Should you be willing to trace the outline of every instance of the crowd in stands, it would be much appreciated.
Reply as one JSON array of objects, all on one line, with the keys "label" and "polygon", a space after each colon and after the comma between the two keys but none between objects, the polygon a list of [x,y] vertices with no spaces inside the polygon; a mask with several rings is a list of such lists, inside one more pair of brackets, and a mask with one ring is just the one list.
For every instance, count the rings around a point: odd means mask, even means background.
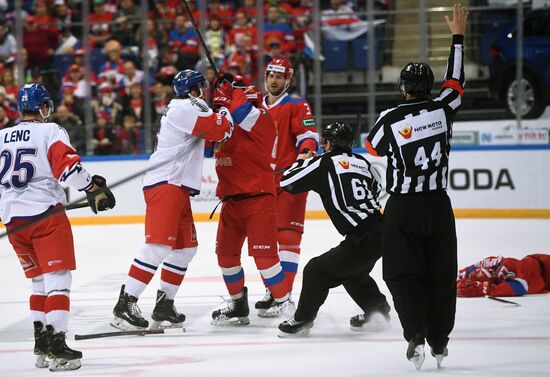
[{"label": "crowd in stands", "polygon": [[[144,115],[150,112],[152,124],[157,124],[172,96],[171,80],[178,71],[187,68],[197,68],[204,72],[209,81],[213,81],[215,75],[201,55],[198,38],[180,0],[149,0],[146,27],[147,41],[143,40],[141,0],[90,0],[88,45],[83,44],[82,0],[22,0],[23,40],[23,77],[25,82],[43,82],[55,97],[56,110],[51,119],[66,128],[78,153],[86,154],[86,133],[84,125],[87,105],[92,107],[94,155],[144,153]],[[209,0],[207,4],[207,23],[204,38],[219,69],[246,76],[257,82],[258,42],[257,7],[256,0],[225,1]],[[282,56],[297,59],[304,48],[304,33],[311,23],[313,0],[265,0],[264,4],[263,47],[266,60]],[[0,71],[0,128],[13,126],[18,120],[16,101],[20,73],[16,65],[15,12],[15,0],[0,0]],[[321,1],[326,13],[348,12],[352,9],[346,0]],[[195,0],[188,0],[195,19],[199,23],[200,15]],[[85,72],[85,50],[89,53],[91,60],[91,72]],[[144,91],[150,91],[151,104],[144,101]],[[142,46],[146,46],[148,64],[144,64]],[[365,7],[365,1],[353,1],[355,7]]]}]

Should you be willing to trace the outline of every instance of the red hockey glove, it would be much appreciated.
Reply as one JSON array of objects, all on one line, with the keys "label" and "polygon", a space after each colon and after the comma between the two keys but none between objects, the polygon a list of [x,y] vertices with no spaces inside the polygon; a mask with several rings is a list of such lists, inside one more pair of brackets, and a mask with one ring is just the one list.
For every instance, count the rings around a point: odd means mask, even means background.
[{"label": "red hockey glove", "polygon": [[218,107],[225,107],[229,108],[231,104],[232,94],[232,88],[230,84],[226,82],[224,82],[217,85],[214,91],[214,94],[212,104]]},{"label": "red hockey glove", "polygon": [[477,281],[473,281],[468,279],[458,281],[457,286],[457,297],[480,297],[485,296],[488,292],[490,285],[488,281],[483,282]]}]

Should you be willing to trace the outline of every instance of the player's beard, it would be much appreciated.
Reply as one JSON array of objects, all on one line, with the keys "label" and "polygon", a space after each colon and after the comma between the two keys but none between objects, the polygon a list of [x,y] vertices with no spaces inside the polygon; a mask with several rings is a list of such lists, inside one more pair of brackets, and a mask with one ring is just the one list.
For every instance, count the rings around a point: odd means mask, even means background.
[{"label": "player's beard", "polygon": [[269,86],[269,91],[268,89],[269,94],[270,94],[275,97],[278,97],[282,95],[284,91],[284,86],[279,86],[275,88],[271,86]]}]

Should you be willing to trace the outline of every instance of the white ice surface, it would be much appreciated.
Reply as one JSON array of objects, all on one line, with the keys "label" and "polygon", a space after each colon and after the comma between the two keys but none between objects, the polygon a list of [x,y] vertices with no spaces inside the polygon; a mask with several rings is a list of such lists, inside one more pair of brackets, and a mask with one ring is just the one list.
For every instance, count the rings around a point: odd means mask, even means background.
[{"label": "white ice surface", "polygon": [[[84,352],[81,370],[71,372],[61,372],[65,376],[189,376],[418,376],[418,373],[444,376],[550,376],[550,294],[511,298],[522,306],[512,307],[483,298],[458,299],[456,323],[449,346],[449,357],[444,360],[444,368],[438,371],[434,360],[428,353],[422,369],[419,373],[405,357],[406,345],[396,313],[392,310],[392,329],[378,333],[356,333],[349,330],[349,317],[360,312],[341,287],[333,290],[321,310],[309,338],[284,340],[277,337],[277,319],[262,319],[251,313],[249,326],[240,328],[215,328],[210,325],[211,312],[222,302],[219,296],[227,293],[213,254],[216,223],[198,223],[199,250],[176,297],[176,306],[187,315],[186,334],[177,330],[168,334],[142,337],[125,337],[80,341],[74,341],[72,335],[110,331],[111,312],[131,262],[142,242],[143,225],[80,226],[73,228],[76,247],[78,268],[73,274],[69,345]],[[0,319],[0,376],[36,376],[50,373],[46,370],[39,370],[34,367],[32,328],[28,306],[30,283],[24,277],[17,260],[6,239],[0,241]],[[459,265],[463,266],[490,255],[521,257],[531,253],[550,253],[550,220],[458,220]],[[328,221],[307,221],[303,244],[303,262],[337,244],[342,239]],[[264,292],[251,258],[245,255],[243,259],[251,308]],[[151,313],[158,284],[158,275],[140,298],[140,305],[147,318]],[[383,292],[389,296],[387,288],[381,278],[381,262],[372,271]],[[298,276],[294,289],[294,299],[298,298],[302,279]]]}]

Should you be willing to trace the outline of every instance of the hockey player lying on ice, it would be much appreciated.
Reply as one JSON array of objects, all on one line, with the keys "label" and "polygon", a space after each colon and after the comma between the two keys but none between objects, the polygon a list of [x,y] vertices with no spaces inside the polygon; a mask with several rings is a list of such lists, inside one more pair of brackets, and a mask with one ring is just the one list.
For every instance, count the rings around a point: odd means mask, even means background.
[{"label": "hockey player lying on ice", "polygon": [[542,254],[533,254],[527,256],[522,259],[508,258],[500,256],[494,256],[488,257],[474,264],[460,270],[457,281],[457,296],[462,297],[480,297],[486,295],[495,297],[500,296],[521,296],[528,294],[547,293],[550,289],[550,255]]}]

